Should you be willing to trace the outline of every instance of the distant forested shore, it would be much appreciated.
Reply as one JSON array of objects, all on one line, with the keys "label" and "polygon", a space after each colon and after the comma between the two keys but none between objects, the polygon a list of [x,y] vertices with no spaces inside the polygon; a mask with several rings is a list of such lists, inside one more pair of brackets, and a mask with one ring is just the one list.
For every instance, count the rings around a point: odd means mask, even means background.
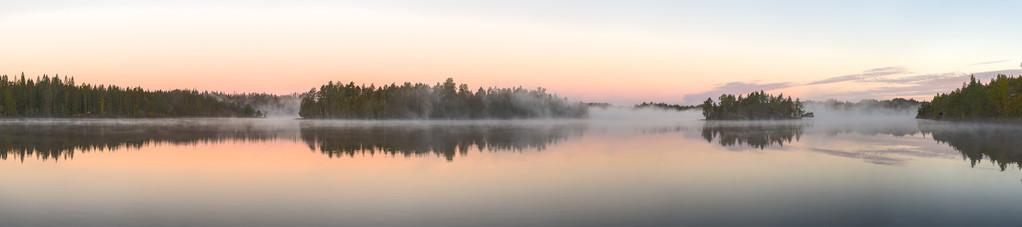
[{"label": "distant forested shore", "polygon": [[[307,92],[284,95],[254,93],[238,94],[191,90],[146,90],[139,87],[124,88],[113,85],[76,84],[74,78],[44,75],[31,80],[23,75],[16,77],[0,76],[0,118],[41,117],[67,118],[233,117],[298,117],[316,119],[518,119],[541,118],[583,118],[588,116],[590,107],[604,109],[611,107],[610,103],[571,101],[542,89],[480,87],[473,92],[467,84],[456,84],[452,78],[434,85],[406,82],[399,85],[395,83],[382,86],[335,82],[330,82]],[[686,105],[646,102],[635,105],[632,109],[701,110],[706,120],[778,120],[814,117],[814,113],[806,111],[806,104],[822,113],[845,112],[872,112],[908,114],[918,111],[917,118],[958,120],[981,119],[1018,119],[1022,114],[1022,78],[1000,75],[985,86],[973,78],[961,88],[946,94],[939,94],[930,102],[920,102],[912,99],[864,100],[855,103],[832,100],[820,101],[804,101],[788,96],[767,94],[762,91],[742,95],[722,94],[715,103],[711,97],[699,105]]]},{"label": "distant forested shore", "polygon": [[318,89],[313,89],[302,95],[299,115],[304,118],[365,119],[512,119],[535,118],[580,118],[588,116],[588,106],[580,102],[573,102],[553,94],[549,94],[542,88],[531,90],[520,87],[514,88],[479,88],[473,93],[466,84],[456,84],[451,77],[444,82],[431,86],[427,84],[419,83],[414,84],[407,82],[401,85],[393,84],[380,86],[370,85],[355,85],[354,81],[346,84],[329,82]]},{"label": "distant forested shore", "polygon": [[138,88],[122,88],[115,85],[106,86],[102,85],[76,84],[73,78],[55,76],[51,77],[44,75],[34,80],[28,79],[23,74],[18,78],[13,80],[6,75],[0,76],[0,117],[97,117],[114,118],[127,117],[131,118],[140,117],[261,117],[265,114],[249,106],[216,98],[224,94],[188,90],[154,91]]},{"label": "distant forested shore", "polygon": [[704,117],[708,120],[771,120],[794,119],[800,119],[814,116],[813,112],[806,112],[804,108],[804,103],[798,99],[793,100],[790,96],[786,98],[782,95],[773,96],[760,91],[751,93],[746,96],[738,95],[724,94],[719,97],[719,103],[715,103],[712,98],[708,98],[701,106],[703,110]]},{"label": "distant forested shore", "polygon": [[926,119],[949,120],[1012,120],[1022,118],[1022,81],[1022,77],[1012,77],[1001,74],[995,77],[986,85],[971,76],[969,83],[963,83],[962,87],[948,93],[937,94],[931,101],[922,103],[915,118]]},{"label": "distant forested shore", "polygon": [[700,109],[702,106],[692,105],[686,105],[672,104],[662,103],[644,102],[634,106],[635,109],[652,108],[658,109],[673,110],[682,111]]}]

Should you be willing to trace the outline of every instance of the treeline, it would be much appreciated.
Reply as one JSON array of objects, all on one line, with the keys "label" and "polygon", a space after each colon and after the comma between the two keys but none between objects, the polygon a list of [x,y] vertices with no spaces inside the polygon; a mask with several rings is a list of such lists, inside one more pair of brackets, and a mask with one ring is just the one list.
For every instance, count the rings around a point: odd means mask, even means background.
[{"label": "treeline", "polygon": [[634,107],[635,109],[646,108],[651,108],[668,109],[680,111],[690,110],[694,109],[698,109],[701,107],[699,106],[691,105],[687,105],[685,106],[676,104],[656,103],[651,102],[647,103],[648,102],[643,102],[643,103],[635,105]]},{"label": "treeline", "polygon": [[44,75],[36,80],[28,79],[22,74],[20,78],[12,80],[6,75],[0,76],[0,117],[259,117],[264,115],[250,106],[222,101],[214,97],[208,92],[200,92],[193,90],[152,91],[139,88],[122,88],[115,85],[108,86],[84,84],[79,85],[75,83],[73,78],[55,76],[51,77]]},{"label": "treeline", "polygon": [[490,118],[501,119],[550,117],[555,118],[580,118],[588,115],[586,104],[569,101],[547,93],[545,89],[528,90],[521,88],[479,88],[474,94],[466,84],[458,85],[449,77],[445,82],[432,86],[421,83],[412,84],[375,86],[356,85],[352,82],[345,84],[331,82],[302,95],[299,115],[304,118],[384,119],[486,119]]},{"label": "treeline", "polygon": [[754,120],[777,119],[799,119],[814,116],[812,112],[805,112],[803,102],[798,99],[793,100],[790,96],[786,98],[783,95],[773,96],[760,91],[758,92],[753,92],[744,97],[742,95],[736,96],[729,94],[724,94],[719,97],[719,103],[714,103],[711,97],[702,103],[703,114],[707,120]]},{"label": "treeline", "polygon": [[917,118],[928,119],[968,120],[989,119],[1016,119],[1022,117],[1022,93],[1022,77],[1010,77],[1002,74],[992,79],[988,84],[984,85],[973,76],[968,83],[963,83],[963,86],[949,93],[937,94],[930,102],[922,104],[918,111]]}]

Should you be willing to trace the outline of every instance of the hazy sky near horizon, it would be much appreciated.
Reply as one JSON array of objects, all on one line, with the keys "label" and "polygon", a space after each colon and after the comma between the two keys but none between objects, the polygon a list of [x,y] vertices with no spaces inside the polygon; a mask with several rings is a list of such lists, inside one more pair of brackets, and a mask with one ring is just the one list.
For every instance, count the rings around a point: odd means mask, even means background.
[{"label": "hazy sky near horizon", "polygon": [[761,89],[809,99],[835,99],[853,101],[866,98],[905,97],[923,99],[959,86],[972,74],[985,79],[999,72],[1019,76],[1022,51],[1020,1],[970,1],[933,3],[928,1],[438,1],[73,1],[40,0],[0,2],[0,74],[37,76],[45,74],[73,75],[77,82],[162,89],[180,88],[234,92],[301,93],[330,81],[382,84],[409,82],[437,83],[449,77],[473,87],[508,86],[541,87],[575,100],[629,104],[645,101],[694,104],[723,93],[745,93]]}]

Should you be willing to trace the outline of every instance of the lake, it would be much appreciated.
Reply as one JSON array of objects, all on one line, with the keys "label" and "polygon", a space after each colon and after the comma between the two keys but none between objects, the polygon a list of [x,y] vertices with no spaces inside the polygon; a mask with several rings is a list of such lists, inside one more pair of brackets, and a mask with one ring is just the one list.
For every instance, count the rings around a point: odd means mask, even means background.
[{"label": "lake", "polygon": [[790,121],[725,122],[700,120],[697,112],[635,112],[607,110],[583,120],[401,121],[262,119],[2,119],[0,125],[0,226],[814,226],[1016,226],[1022,223],[1022,170],[1022,127],[1002,124],[938,122],[898,116]]}]

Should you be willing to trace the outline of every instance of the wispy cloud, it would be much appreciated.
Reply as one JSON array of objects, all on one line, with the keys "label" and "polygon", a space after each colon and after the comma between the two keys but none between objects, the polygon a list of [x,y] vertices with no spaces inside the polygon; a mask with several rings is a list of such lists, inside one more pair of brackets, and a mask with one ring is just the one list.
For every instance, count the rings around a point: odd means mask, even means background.
[{"label": "wispy cloud", "polygon": [[896,78],[877,78],[871,82],[876,82],[898,84],[913,84],[921,82],[931,81],[938,80],[960,77],[965,74],[954,72],[956,73],[951,73],[929,74],[912,76]]},{"label": "wispy cloud", "polygon": [[885,67],[867,70],[860,74],[842,76],[829,78],[806,84],[794,82],[761,83],[755,82],[732,82],[719,85],[711,90],[699,93],[684,95],[684,101],[688,104],[697,104],[708,98],[716,98],[723,94],[744,94],[762,90],[766,91],[801,86],[806,86],[845,82],[868,82],[869,89],[852,91],[815,93],[806,95],[803,99],[819,100],[834,99],[850,101],[855,101],[863,99],[884,99],[897,97],[910,98],[920,98],[927,99],[931,96],[940,93],[946,93],[958,88],[972,76],[979,80],[986,82],[1000,74],[1011,75],[1019,75],[1021,71],[1017,69],[1003,70],[974,73],[970,74],[958,72],[953,72],[905,76],[894,76],[909,73],[904,67]]},{"label": "wispy cloud", "polygon": [[992,64],[1006,62],[1011,60],[1013,59],[1003,59],[1005,60],[1000,60],[990,61],[974,63],[966,65],[967,66],[983,65],[988,64]]},{"label": "wispy cloud", "polygon": [[904,74],[909,72],[905,67],[899,66],[892,66],[866,70],[859,74],[848,75],[828,78],[807,84],[803,84],[792,82],[764,83],[753,82],[749,83],[745,82],[732,82],[720,85],[706,92],[685,95],[684,98],[685,103],[692,104],[701,102],[707,98],[716,98],[722,94],[744,94],[762,90],[765,91],[807,85],[814,85],[853,81],[878,80],[890,75]]},{"label": "wispy cloud", "polygon": [[878,78],[869,82],[881,82],[890,85],[877,87],[866,90],[834,93],[818,95],[810,99],[831,99],[829,98],[850,100],[871,98],[927,96],[949,92],[961,87],[972,76],[981,81],[987,81],[1001,74],[1009,75],[1013,74],[1017,74],[1020,70],[999,70],[969,74],[957,72],[921,75],[897,78]]},{"label": "wispy cloud", "polygon": [[884,76],[902,74],[910,72],[904,67],[900,66],[892,66],[890,67],[876,68],[864,71],[862,73],[842,76],[833,77],[809,83],[808,85],[813,85],[834,83],[850,81],[859,81],[879,78]]},{"label": "wispy cloud", "polygon": [[777,83],[768,83],[762,84],[755,82],[750,83],[742,82],[731,82],[719,86],[709,91],[693,94],[684,95],[684,101],[687,103],[699,103],[703,101],[707,98],[713,98],[715,99],[722,94],[744,94],[762,90],[764,91],[785,88],[796,86],[798,84],[789,82]]}]

